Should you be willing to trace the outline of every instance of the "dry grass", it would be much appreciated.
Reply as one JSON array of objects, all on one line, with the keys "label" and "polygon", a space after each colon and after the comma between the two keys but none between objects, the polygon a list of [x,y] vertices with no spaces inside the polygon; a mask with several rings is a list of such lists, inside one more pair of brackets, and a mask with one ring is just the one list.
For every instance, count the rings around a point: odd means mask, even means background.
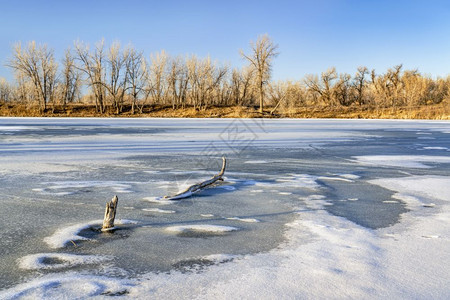
[{"label": "dry grass", "polygon": [[124,112],[118,115],[114,113],[114,109],[109,109],[103,114],[98,113],[93,105],[88,105],[76,104],[70,105],[64,110],[59,107],[49,109],[42,114],[37,107],[22,105],[21,104],[11,105],[0,104],[0,116],[21,117],[149,117],[196,118],[258,118],[262,117],[269,118],[324,118],[379,119],[423,119],[450,120],[450,104],[446,103],[442,103],[438,105],[431,105],[416,107],[405,107],[385,108],[364,106],[340,107],[302,107],[295,109],[277,111],[272,115],[268,112],[272,109],[267,107],[267,112],[261,115],[258,111],[257,107],[244,107],[240,106],[220,107],[214,106],[199,110],[192,107],[188,107],[184,109],[172,109],[171,107],[154,105],[145,107],[143,114],[132,114],[129,107],[124,107]]}]

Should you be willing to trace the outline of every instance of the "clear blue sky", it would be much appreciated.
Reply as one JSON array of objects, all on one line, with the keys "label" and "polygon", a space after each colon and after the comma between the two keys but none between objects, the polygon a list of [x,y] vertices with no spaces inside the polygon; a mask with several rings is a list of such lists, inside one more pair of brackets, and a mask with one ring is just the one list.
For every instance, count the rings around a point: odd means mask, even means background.
[{"label": "clear blue sky", "polygon": [[396,64],[403,63],[406,68],[417,68],[423,73],[434,76],[446,76],[450,74],[450,1],[407,1],[335,0],[285,1],[281,0],[237,1],[232,0],[216,1],[177,1],[105,0],[9,1],[0,2],[0,77],[12,78],[11,71],[4,65],[11,56],[11,46],[20,40],[23,44],[35,39],[38,43],[46,43],[55,50],[56,57],[60,59],[65,49],[78,39],[92,44],[104,37],[108,43],[119,39],[123,45],[130,43],[147,54],[164,49],[172,55],[196,54],[201,57],[208,55],[217,60],[233,66],[242,66],[244,62],[239,55],[239,50],[249,51],[249,40],[255,40],[259,34],[268,33],[279,46],[280,55],[274,62],[274,79],[300,79],[306,74],[319,73],[334,65],[339,72],[354,73],[358,66],[363,65],[373,68],[379,73]]}]

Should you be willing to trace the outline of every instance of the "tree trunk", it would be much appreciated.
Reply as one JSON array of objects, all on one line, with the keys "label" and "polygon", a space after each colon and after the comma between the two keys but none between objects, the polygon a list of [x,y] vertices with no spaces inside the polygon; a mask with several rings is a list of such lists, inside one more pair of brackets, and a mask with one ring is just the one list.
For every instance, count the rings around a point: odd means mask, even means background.
[{"label": "tree trunk", "polygon": [[106,203],[105,213],[103,222],[102,231],[108,231],[114,229],[114,223],[117,207],[118,201],[118,197],[116,196],[115,195],[111,201]]}]

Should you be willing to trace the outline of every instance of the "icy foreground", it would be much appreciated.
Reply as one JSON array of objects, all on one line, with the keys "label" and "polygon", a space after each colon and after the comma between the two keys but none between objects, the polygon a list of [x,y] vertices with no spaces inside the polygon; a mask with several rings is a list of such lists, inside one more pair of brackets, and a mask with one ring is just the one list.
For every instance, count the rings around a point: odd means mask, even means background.
[{"label": "icy foreground", "polygon": [[[177,299],[181,298],[220,299],[331,299],[335,298],[374,299],[450,299],[450,170],[450,123],[418,121],[293,120],[254,121],[250,120],[132,120],[0,119],[1,210],[5,212],[0,248],[2,252],[0,299],[42,298],[47,299],[97,297]],[[231,163],[223,184],[181,201],[162,200],[160,196],[173,193],[218,171],[215,160],[225,153]],[[105,203],[114,193],[119,195],[119,225],[124,228],[111,235],[100,235],[90,229],[99,225]]]}]

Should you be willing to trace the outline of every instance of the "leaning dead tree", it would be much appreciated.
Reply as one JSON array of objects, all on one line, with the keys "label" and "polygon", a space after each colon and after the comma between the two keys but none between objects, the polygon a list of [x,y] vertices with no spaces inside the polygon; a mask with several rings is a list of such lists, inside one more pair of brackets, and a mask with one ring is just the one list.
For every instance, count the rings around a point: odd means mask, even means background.
[{"label": "leaning dead tree", "polygon": [[103,222],[102,231],[108,231],[113,229],[114,227],[114,223],[117,207],[118,201],[118,197],[115,195],[112,200],[106,203],[105,213]]},{"label": "leaning dead tree", "polygon": [[187,198],[191,196],[195,193],[198,192],[206,187],[211,185],[218,181],[219,181],[223,180],[223,176],[226,168],[226,158],[222,156],[223,164],[220,172],[209,179],[200,183],[192,185],[185,190],[174,195],[170,196],[164,196],[164,199],[170,200],[174,200]]}]

